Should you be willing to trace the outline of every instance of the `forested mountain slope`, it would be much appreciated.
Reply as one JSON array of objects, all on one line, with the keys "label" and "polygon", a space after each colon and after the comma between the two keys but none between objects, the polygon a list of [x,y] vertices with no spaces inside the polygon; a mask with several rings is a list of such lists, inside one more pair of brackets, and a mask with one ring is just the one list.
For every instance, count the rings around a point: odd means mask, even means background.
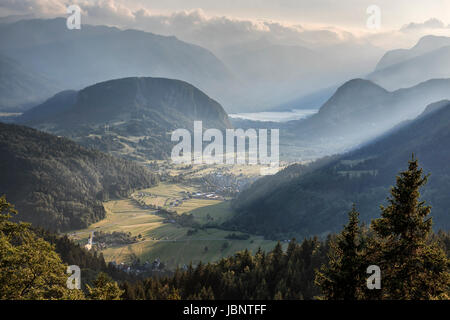
[{"label": "forested mountain slope", "polygon": [[8,200],[15,204],[20,213],[16,219],[30,222],[36,226],[40,226],[53,231],[61,231],[86,227],[90,224],[105,217],[105,211],[101,202],[111,197],[125,196],[134,189],[147,187],[157,183],[157,177],[148,170],[133,163],[110,156],[98,151],[84,148],[69,140],[38,131],[27,127],[0,123],[0,170],[1,174],[0,185],[0,194],[6,194]]}]

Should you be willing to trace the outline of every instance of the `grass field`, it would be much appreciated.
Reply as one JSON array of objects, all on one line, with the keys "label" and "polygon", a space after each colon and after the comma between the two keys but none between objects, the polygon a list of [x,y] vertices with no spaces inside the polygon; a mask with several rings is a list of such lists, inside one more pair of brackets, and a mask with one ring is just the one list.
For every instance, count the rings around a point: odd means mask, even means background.
[{"label": "grass field", "polygon": [[[185,264],[216,261],[223,257],[231,255],[240,250],[248,249],[254,252],[260,247],[264,250],[272,250],[276,242],[266,240],[258,236],[252,236],[247,240],[230,240],[225,238],[231,232],[214,228],[200,229],[191,235],[187,235],[189,228],[183,227],[175,223],[164,223],[165,218],[157,215],[155,210],[143,209],[133,198],[129,199],[108,201],[104,203],[107,214],[106,218],[92,225],[86,229],[69,232],[69,236],[85,245],[91,232],[100,231],[111,232],[115,231],[130,232],[133,236],[142,235],[144,240],[133,244],[114,247],[109,247],[102,251],[107,261],[130,262],[138,257],[141,262],[147,261],[151,262],[157,257],[171,269]],[[201,224],[209,222],[219,224],[230,218],[233,214],[228,201],[190,199],[174,209],[179,213],[189,212],[194,216],[194,220]],[[157,198],[144,197],[145,200],[174,198],[178,197],[181,191],[196,191],[190,187],[175,185],[162,184],[153,188],[137,191],[150,193]]]}]

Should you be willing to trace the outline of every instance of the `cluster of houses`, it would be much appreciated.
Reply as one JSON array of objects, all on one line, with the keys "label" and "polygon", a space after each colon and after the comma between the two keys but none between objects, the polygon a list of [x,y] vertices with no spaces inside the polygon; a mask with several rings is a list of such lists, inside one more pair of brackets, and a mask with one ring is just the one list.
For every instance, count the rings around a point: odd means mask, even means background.
[{"label": "cluster of houses", "polygon": [[233,174],[228,172],[224,172],[218,169],[214,172],[201,177],[196,179],[198,183],[200,183],[206,192],[213,193],[221,197],[234,197],[241,191],[256,179],[256,177],[249,177],[242,174],[238,175]]},{"label": "cluster of houses", "polygon": [[[219,200],[223,200],[223,197],[213,192],[204,193],[200,192],[192,193],[188,191],[182,191],[181,193],[182,197],[178,199],[169,199],[166,203],[167,206],[172,208],[174,207],[178,207],[182,205],[184,201],[191,199],[200,199]],[[141,208],[145,209],[154,210],[158,210],[163,207],[150,204],[146,204],[144,200],[143,201],[144,197],[150,197],[155,196],[149,193],[140,191],[142,192],[137,192],[135,196],[135,200],[137,201]]]},{"label": "cluster of houses", "polygon": [[[229,173],[227,168],[216,168],[214,172],[201,176],[191,177],[191,182],[201,185],[202,192],[197,192],[181,191],[181,197],[177,199],[168,199],[163,207],[173,208],[181,206],[183,202],[192,199],[219,200],[225,200],[226,197],[233,197],[256,179],[256,177],[249,177],[242,174],[237,175],[230,172]],[[143,209],[156,210],[162,209],[162,206],[158,206],[145,203],[144,198],[149,197],[157,197],[151,193],[140,191],[135,194],[136,195],[135,199]],[[151,165],[160,169],[166,169],[170,167],[170,164],[157,164],[156,162]],[[201,168],[192,169],[192,165],[189,169],[190,176],[194,172],[203,169]]]},{"label": "cluster of houses", "polygon": [[165,267],[163,263],[161,262],[159,258],[157,258],[152,262],[146,261],[142,264],[137,263],[129,264],[123,263],[118,263],[115,261],[110,262],[110,264],[119,270],[129,273],[134,273],[136,274],[148,272],[157,272],[164,271]]},{"label": "cluster of houses", "polygon": [[192,198],[200,199],[213,200],[223,200],[223,197],[219,195],[214,192],[205,193],[199,192],[192,194]]},{"label": "cluster of houses", "polygon": [[191,199],[195,199],[216,200],[221,200],[225,199],[222,196],[218,195],[214,192],[205,193],[199,192],[193,193],[186,191],[181,191],[182,197],[183,198],[171,200],[168,202],[168,206],[172,208],[174,207],[178,207],[183,204],[183,202],[188,200]]}]

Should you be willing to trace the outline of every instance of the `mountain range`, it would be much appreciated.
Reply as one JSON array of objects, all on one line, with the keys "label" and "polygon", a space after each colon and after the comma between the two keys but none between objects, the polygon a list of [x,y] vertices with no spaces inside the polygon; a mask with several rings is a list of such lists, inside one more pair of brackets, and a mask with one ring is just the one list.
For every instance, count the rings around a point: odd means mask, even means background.
[{"label": "mountain range", "polygon": [[370,45],[359,45],[347,43],[325,47],[318,47],[295,43],[291,44],[281,43],[261,37],[261,39],[229,46],[214,52],[229,68],[240,82],[241,90],[235,91],[239,96],[239,103],[248,111],[261,111],[271,109],[276,109],[280,105],[287,105],[290,109],[297,108],[305,108],[312,109],[320,106],[315,98],[311,101],[311,95],[318,95],[318,88],[336,87],[352,77],[365,75],[373,68],[383,53],[381,49]]},{"label": "mountain range", "polygon": [[174,37],[163,36],[136,30],[122,30],[113,27],[84,25],[80,30],[69,30],[66,26],[66,19],[61,18],[47,20],[37,19],[23,20],[7,24],[0,24],[0,36],[1,42],[0,53],[8,57],[12,57],[25,68],[29,69],[50,80],[53,85],[58,88],[53,94],[61,90],[68,89],[78,90],[93,83],[119,78],[134,76],[145,76],[174,78],[187,81],[199,87],[218,99],[223,98],[226,92],[223,87],[231,84],[232,75],[224,64],[209,51],[198,46],[181,41]]},{"label": "mountain range", "polygon": [[219,50],[213,46],[201,47],[181,40],[173,36],[162,36],[150,32],[97,25],[84,24],[80,30],[67,30],[65,18],[45,19],[34,19],[27,17],[18,21],[19,17],[0,20],[0,53],[15,60],[29,70],[50,80],[55,89],[47,97],[62,90],[78,90],[93,83],[131,76],[147,76],[179,79],[191,83],[209,95],[220,101],[228,112],[259,111],[298,99],[313,92],[319,88],[326,88],[342,82],[351,77],[368,74],[382,54],[382,49],[367,44],[361,45],[349,42],[323,47],[297,43],[288,44],[264,38],[231,45],[226,45]]}]

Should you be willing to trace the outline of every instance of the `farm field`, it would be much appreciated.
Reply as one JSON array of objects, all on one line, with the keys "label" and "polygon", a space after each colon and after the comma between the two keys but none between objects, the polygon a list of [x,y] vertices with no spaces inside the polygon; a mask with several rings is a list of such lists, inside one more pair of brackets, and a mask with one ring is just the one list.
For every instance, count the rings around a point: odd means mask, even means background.
[{"label": "farm field", "polygon": [[[187,202],[181,200],[187,196],[185,196],[186,192],[193,193],[198,192],[200,189],[193,186],[169,183],[161,183],[156,186],[151,188],[144,189],[136,192],[131,195],[131,198],[144,204],[148,206],[152,206],[159,207],[167,209],[171,208],[178,213],[186,212],[186,209],[182,210],[179,208],[171,206],[171,203],[177,200],[184,202]],[[186,208],[195,208],[207,205],[214,204],[209,202],[205,203],[199,202],[198,203],[183,206]],[[200,199],[189,199],[188,202],[191,202],[195,200],[202,200]]]}]

